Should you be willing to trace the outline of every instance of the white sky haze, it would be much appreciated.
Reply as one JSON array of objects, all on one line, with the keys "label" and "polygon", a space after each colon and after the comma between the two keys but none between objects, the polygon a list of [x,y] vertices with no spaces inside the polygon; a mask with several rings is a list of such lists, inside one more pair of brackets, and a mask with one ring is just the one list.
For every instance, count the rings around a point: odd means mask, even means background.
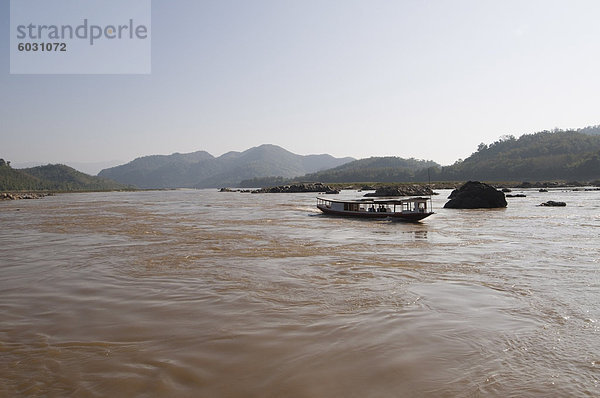
[{"label": "white sky haze", "polygon": [[[313,0],[152,1],[152,74],[146,75],[9,75],[9,40],[7,27],[0,45],[0,157],[16,162],[99,162],[117,159],[126,162],[143,155],[205,150],[216,156],[231,150],[242,150],[265,143],[277,144],[297,154],[325,153],[358,158],[389,155],[430,159],[447,165],[474,152],[480,142],[491,143],[504,134],[518,135],[554,128],[574,128],[600,124],[600,1],[490,0],[419,1],[415,0]],[[9,1],[0,2],[1,26],[9,26]]]}]

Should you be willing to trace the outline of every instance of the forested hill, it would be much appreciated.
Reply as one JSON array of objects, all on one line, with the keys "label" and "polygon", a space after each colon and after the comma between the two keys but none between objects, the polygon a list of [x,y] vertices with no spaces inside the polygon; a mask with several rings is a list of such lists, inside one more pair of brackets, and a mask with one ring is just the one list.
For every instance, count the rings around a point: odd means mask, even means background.
[{"label": "forested hill", "polygon": [[309,181],[346,182],[368,182],[373,181],[380,182],[413,181],[416,173],[425,169],[433,167],[439,167],[439,164],[432,161],[415,159],[414,158],[406,159],[398,157],[372,157],[354,161],[334,168],[306,175],[302,178]]},{"label": "forested hill", "polygon": [[513,136],[505,136],[490,145],[480,144],[477,151],[463,161],[457,161],[454,165],[436,169],[431,171],[431,180],[458,180],[475,179],[489,181],[558,180],[595,180],[600,179],[600,125],[583,129],[568,131],[556,130],[524,135],[517,139]]},{"label": "forested hill", "polygon": [[10,166],[10,162],[6,162],[0,158],[0,191],[39,191],[43,190],[62,191],[98,191],[128,189],[130,187],[104,178],[96,177],[85,174],[65,165],[49,165],[23,169],[14,169]]},{"label": "forested hill", "polygon": [[406,159],[398,157],[371,157],[354,161],[329,169],[293,178],[286,179],[281,177],[256,178],[242,181],[240,187],[261,187],[287,184],[293,181],[320,181],[330,183],[380,182],[393,182],[416,181],[415,177],[428,168],[438,168],[441,166],[433,161],[414,159],[415,158]]},{"label": "forested hill", "polygon": [[442,167],[431,161],[390,157],[375,157],[354,161],[337,167],[291,179],[279,178],[258,178],[242,181],[242,187],[260,187],[286,184],[296,181],[319,181],[324,183],[393,182],[462,181],[472,180],[491,181],[522,181],[563,180],[595,181],[600,180],[600,126],[594,126],[581,129],[568,131],[559,130],[538,132],[534,134],[526,134],[517,139],[513,136],[504,136],[489,145],[482,143],[472,155],[464,160],[458,160],[454,165]]}]

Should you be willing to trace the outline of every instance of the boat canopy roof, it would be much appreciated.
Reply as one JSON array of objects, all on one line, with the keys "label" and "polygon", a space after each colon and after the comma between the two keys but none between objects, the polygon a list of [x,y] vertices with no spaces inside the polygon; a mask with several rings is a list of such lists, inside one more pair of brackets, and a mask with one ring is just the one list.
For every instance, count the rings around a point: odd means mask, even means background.
[{"label": "boat canopy roof", "polygon": [[370,204],[400,204],[408,202],[416,202],[429,201],[429,198],[419,197],[415,197],[403,199],[374,199],[370,198],[358,199],[352,199],[344,200],[336,199],[321,197],[317,197],[318,200],[326,201],[336,203],[347,203]]}]

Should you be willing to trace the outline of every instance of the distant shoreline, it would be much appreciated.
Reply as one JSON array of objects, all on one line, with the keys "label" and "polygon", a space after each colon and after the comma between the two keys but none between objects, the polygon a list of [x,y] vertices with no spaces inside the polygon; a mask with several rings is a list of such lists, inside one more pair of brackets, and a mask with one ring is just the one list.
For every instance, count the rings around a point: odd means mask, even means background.
[{"label": "distant shoreline", "polygon": [[[337,189],[374,190],[383,187],[399,187],[412,185],[417,186],[427,186],[433,189],[456,189],[468,181],[448,181],[416,182],[381,183],[375,182],[345,183],[332,183],[322,182],[322,184]],[[520,181],[486,181],[481,181],[498,189],[505,188],[521,189],[534,188],[575,188],[589,186],[600,186],[596,182],[564,181],[538,181],[534,182]]]},{"label": "distant shoreline", "polygon": [[[425,182],[377,183],[373,182],[369,183],[336,183],[296,182],[275,186],[250,188],[224,187],[219,189],[220,192],[259,193],[290,193],[313,192],[338,191],[344,190],[373,191],[383,189],[397,189],[402,191],[408,189],[421,187],[433,190],[450,189],[455,189],[463,185],[467,181],[454,181],[450,182]],[[554,181],[538,181],[533,183],[527,182],[493,182],[481,181],[497,189],[541,189],[564,188],[580,188],[588,186],[593,186],[598,187],[600,185],[590,182],[582,182],[574,181],[570,182]],[[305,186],[309,189],[301,190],[303,189],[291,190],[287,188],[296,188]],[[322,189],[313,189],[316,187],[322,187]]]},{"label": "distant shoreline", "polygon": [[[427,186],[433,190],[448,189],[456,189],[462,185],[467,181],[455,181],[453,182],[412,182],[390,183],[323,183],[323,185],[336,190],[354,190],[361,191],[374,190],[384,187],[401,187],[409,185],[416,186]],[[52,196],[63,193],[86,193],[119,192],[168,191],[186,188],[153,188],[148,189],[110,190],[83,190],[61,191],[15,191],[15,190],[0,192],[0,201],[6,201],[28,199],[41,199],[48,196]],[[591,182],[569,181],[571,182],[557,181],[515,182],[490,182],[482,181],[498,189],[507,188],[518,189],[579,188],[589,186],[593,186],[600,187],[600,185]],[[220,188],[221,192],[250,192],[253,191],[249,189],[227,188]],[[203,189],[214,189],[219,190],[219,188],[202,188]]]}]

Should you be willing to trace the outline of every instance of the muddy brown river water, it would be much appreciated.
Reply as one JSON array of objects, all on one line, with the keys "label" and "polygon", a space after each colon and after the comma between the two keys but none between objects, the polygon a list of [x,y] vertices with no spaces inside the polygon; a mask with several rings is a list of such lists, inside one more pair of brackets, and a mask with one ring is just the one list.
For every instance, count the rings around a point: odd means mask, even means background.
[{"label": "muddy brown river water", "polygon": [[[546,193],[526,190],[527,198],[509,198],[509,208],[497,210],[442,210],[448,190],[433,198],[436,214],[417,224],[397,222],[332,218],[318,213],[314,194],[264,194],[220,193],[210,189],[148,192],[64,194],[42,199],[0,202],[0,396],[57,397],[421,397],[583,397],[600,395],[600,192],[553,191]],[[565,208],[536,207],[548,199],[568,202]],[[358,197],[356,191],[342,191],[341,197]]]}]

